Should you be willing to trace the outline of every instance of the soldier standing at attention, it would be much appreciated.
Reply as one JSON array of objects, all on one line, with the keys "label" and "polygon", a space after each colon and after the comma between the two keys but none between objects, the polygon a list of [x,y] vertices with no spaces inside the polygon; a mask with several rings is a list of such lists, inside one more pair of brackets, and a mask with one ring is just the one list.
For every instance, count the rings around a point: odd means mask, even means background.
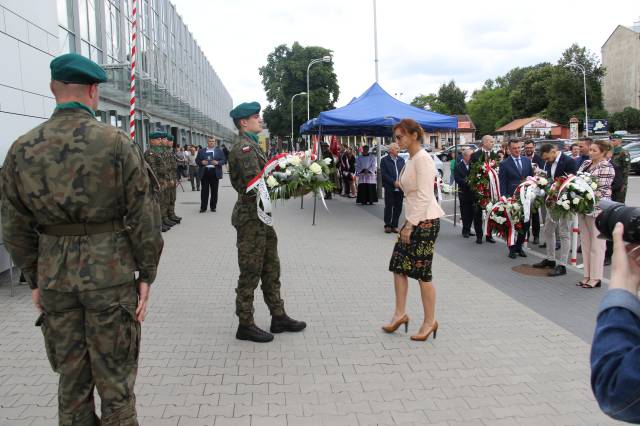
[{"label": "soldier standing at attention", "polygon": [[171,187],[173,176],[171,175],[170,166],[168,158],[166,132],[160,130],[159,135],[160,139],[160,156],[161,160],[160,165],[160,170],[161,176],[159,176],[162,186],[161,205],[163,221],[164,225],[170,228],[178,223],[174,221],[169,217],[169,213],[171,198]]},{"label": "soldier standing at attention", "polygon": [[265,301],[270,311],[272,318],[270,330],[273,334],[286,331],[295,332],[303,330],[306,326],[304,322],[291,319],[285,312],[284,303],[280,295],[280,265],[277,250],[277,236],[275,230],[261,221],[258,216],[255,193],[246,193],[247,183],[260,173],[267,160],[258,143],[258,135],[262,130],[262,121],[259,114],[261,106],[256,102],[241,104],[231,111],[230,115],[239,131],[239,135],[235,139],[229,154],[230,179],[233,187],[239,193],[232,215],[232,225],[236,228],[237,236],[238,259],[240,274],[236,291],[236,313],[240,319],[236,339],[249,340],[256,342],[268,342],[273,340],[274,336],[256,326],[254,322],[254,292],[260,282]]},{"label": "soldier standing at attention", "polygon": [[162,141],[162,132],[149,132],[149,138],[150,146],[144,154],[144,158],[153,171],[159,182],[159,207],[161,214],[161,231],[165,232],[171,229],[171,227],[165,223],[165,216],[166,207],[165,192],[166,181],[164,177],[164,173],[165,166],[163,156],[164,149]]},{"label": "soldier standing at attention", "polygon": [[[613,166],[615,173],[613,181],[611,185],[612,189],[612,193],[611,200],[620,203],[625,203],[631,164],[630,159],[630,153],[621,147],[622,140],[619,136],[615,135],[610,137],[613,148],[613,152],[610,161]],[[613,242],[608,240],[607,239],[604,264],[608,266],[611,265],[611,260],[613,252]]]},{"label": "soldier standing at attention", "polygon": [[[41,314],[36,324],[41,326],[48,358],[53,370],[59,374],[58,411],[60,425],[121,425],[137,425],[134,389],[137,371],[141,326],[146,314],[150,284],[154,281],[163,243],[157,206],[157,182],[138,149],[125,133],[94,118],[99,98],[98,84],[107,80],[106,73],[99,65],[77,54],[68,54],[55,58],[50,64],[52,80],[50,86],[58,104],[51,118],[19,138],[9,149],[2,169],[0,183],[3,196],[0,204],[4,242],[15,263],[23,272],[32,290],[32,301]],[[94,386],[100,395],[102,420],[94,413]]]},{"label": "soldier standing at attention", "polygon": [[175,214],[175,204],[177,196],[177,176],[178,164],[176,155],[173,149],[174,138],[172,134],[168,134],[165,141],[167,161],[170,179],[171,179],[169,190],[168,218],[177,224],[180,224],[182,218]]}]

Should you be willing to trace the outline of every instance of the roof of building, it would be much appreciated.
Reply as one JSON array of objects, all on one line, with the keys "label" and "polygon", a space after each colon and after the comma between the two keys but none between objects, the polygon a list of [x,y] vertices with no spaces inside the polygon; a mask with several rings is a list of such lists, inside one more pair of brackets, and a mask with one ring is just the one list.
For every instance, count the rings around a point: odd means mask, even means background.
[{"label": "roof of building", "polygon": [[533,121],[538,120],[544,120],[551,123],[555,126],[559,125],[558,124],[546,119],[539,117],[530,117],[526,118],[517,119],[497,129],[496,128],[496,132],[505,132],[514,131],[520,129]]},{"label": "roof of building", "polygon": [[466,114],[460,114],[462,115],[457,115],[458,123],[458,127],[459,131],[461,129],[476,130],[475,124],[473,122],[470,116]]},{"label": "roof of building", "polygon": [[633,25],[634,26],[617,25],[615,29],[612,32],[607,39],[603,44],[603,47],[608,43],[611,38],[620,28],[626,30],[631,31],[635,33],[640,33],[640,22],[638,22]]}]

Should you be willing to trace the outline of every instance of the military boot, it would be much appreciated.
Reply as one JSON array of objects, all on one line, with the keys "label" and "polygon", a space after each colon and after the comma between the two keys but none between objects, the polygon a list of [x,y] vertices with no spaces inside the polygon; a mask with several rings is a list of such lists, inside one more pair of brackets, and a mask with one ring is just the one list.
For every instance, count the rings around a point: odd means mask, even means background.
[{"label": "military boot", "polygon": [[279,333],[287,331],[290,332],[298,332],[304,330],[306,327],[306,323],[302,321],[297,321],[291,318],[285,314],[281,316],[272,316],[272,320],[270,330],[273,333]]},{"label": "military boot", "polygon": [[175,225],[176,225],[176,223],[172,221],[167,217],[163,218],[163,225],[164,225],[170,228]]},{"label": "military boot", "polygon": [[161,228],[161,232],[166,232],[172,228],[168,226],[167,226],[163,224],[162,224]]},{"label": "military boot", "polygon": [[236,338],[240,340],[247,340],[259,343],[264,343],[272,341],[275,337],[271,334],[261,329],[254,324],[248,325],[244,325],[240,324],[237,329]]},{"label": "military boot", "polygon": [[177,216],[174,214],[173,214],[169,216],[169,219],[177,223],[178,224],[180,223],[182,218]]}]

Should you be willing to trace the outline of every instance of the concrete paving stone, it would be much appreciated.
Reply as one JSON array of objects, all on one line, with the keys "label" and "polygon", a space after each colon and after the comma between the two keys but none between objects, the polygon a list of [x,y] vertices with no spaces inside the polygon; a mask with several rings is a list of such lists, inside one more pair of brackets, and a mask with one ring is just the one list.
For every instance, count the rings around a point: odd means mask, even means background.
[{"label": "concrete paving stone", "polygon": [[424,424],[428,422],[427,416],[423,412],[419,411],[408,412],[399,412],[391,411],[390,413],[393,419],[396,424],[405,424],[409,423]]},{"label": "concrete paving stone", "polygon": [[303,417],[300,415],[291,414],[287,414],[286,419],[287,417],[287,426],[324,426],[323,419],[321,415]]},{"label": "concrete paving stone", "polygon": [[165,403],[164,405],[137,406],[137,416],[141,417],[162,418],[166,407]]},{"label": "concrete paving stone", "polygon": [[287,420],[286,416],[277,416],[271,417],[255,415],[251,415],[251,426],[287,426]]},{"label": "concrete paving stone", "polygon": [[252,401],[252,396],[250,392],[245,394],[220,394],[219,404],[222,405],[234,404],[238,404],[251,405]]},{"label": "concrete paving stone", "polygon": [[204,418],[212,416],[216,416],[233,417],[234,405],[230,404],[224,405],[212,405],[204,404],[199,407],[198,418]]},{"label": "concrete paving stone", "polygon": [[373,413],[388,412],[395,411],[400,412],[404,409],[401,401],[397,400],[393,400],[395,401],[390,401],[371,403],[372,411]]},{"label": "concrete paving stone", "polygon": [[215,394],[236,394],[237,386],[236,384],[216,384],[206,383],[205,386],[204,395]]},{"label": "concrete paving stone", "polygon": [[285,394],[281,393],[282,394],[270,394],[252,393],[252,402],[254,405],[269,404],[276,404],[283,405],[286,403]]},{"label": "concrete paving stone", "polygon": [[196,405],[186,406],[166,405],[165,411],[163,415],[164,418],[176,417],[190,417],[194,418],[198,417],[200,406]]},{"label": "concrete paving stone", "polygon": [[359,423],[361,426],[370,425],[394,425],[395,423],[390,413],[386,413],[370,414],[365,414],[359,413],[356,415]]},{"label": "concrete paving stone", "polygon": [[[7,420],[24,418],[20,416],[26,411],[31,411],[31,406],[28,410],[26,406],[18,406],[16,407],[0,407],[0,423]],[[30,414],[29,417],[33,417]]]},{"label": "concrete paving stone", "polygon": [[223,377],[222,375],[208,375],[208,373],[204,375],[192,375],[191,385],[206,384],[212,384],[221,385]]},{"label": "concrete paving stone", "polygon": [[251,416],[255,415],[260,416],[268,416],[268,404],[257,405],[257,404],[250,405],[238,404],[234,404],[234,417],[240,417],[249,415]]},{"label": "concrete paving stone", "polygon": [[194,418],[184,416],[179,418],[178,426],[214,426],[216,417],[215,416],[211,416],[204,418]]},{"label": "concrete paving stone", "polygon": [[284,405],[278,404],[268,404],[269,410],[269,416],[290,415],[299,416],[303,416],[303,404],[288,404]]}]

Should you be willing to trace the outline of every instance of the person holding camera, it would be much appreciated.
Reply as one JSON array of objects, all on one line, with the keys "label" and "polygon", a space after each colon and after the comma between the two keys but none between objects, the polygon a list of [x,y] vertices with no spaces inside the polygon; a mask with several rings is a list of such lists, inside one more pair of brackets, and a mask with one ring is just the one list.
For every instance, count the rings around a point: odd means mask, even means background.
[{"label": "person holding camera", "polygon": [[617,223],[612,233],[614,246],[611,278],[609,288],[600,305],[591,353],[591,386],[600,407],[604,413],[618,420],[634,423],[640,423],[640,301],[637,296],[640,285],[640,245],[632,244],[625,247],[623,237],[625,230],[622,223]]},{"label": "person holding camera", "polygon": [[[578,281],[577,285],[583,288],[591,288],[600,287],[603,275],[606,241],[598,238],[599,233],[596,227],[596,216],[602,211],[597,206],[593,213],[588,215],[578,213],[578,218],[583,259],[584,270],[584,277],[582,281]],[[607,159],[607,154],[611,149],[609,142],[604,140],[592,141],[589,149],[590,159],[583,162],[578,171],[590,174],[597,187],[594,192],[597,198],[601,200],[610,200],[612,192],[611,186],[615,175],[614,168]]]}]

